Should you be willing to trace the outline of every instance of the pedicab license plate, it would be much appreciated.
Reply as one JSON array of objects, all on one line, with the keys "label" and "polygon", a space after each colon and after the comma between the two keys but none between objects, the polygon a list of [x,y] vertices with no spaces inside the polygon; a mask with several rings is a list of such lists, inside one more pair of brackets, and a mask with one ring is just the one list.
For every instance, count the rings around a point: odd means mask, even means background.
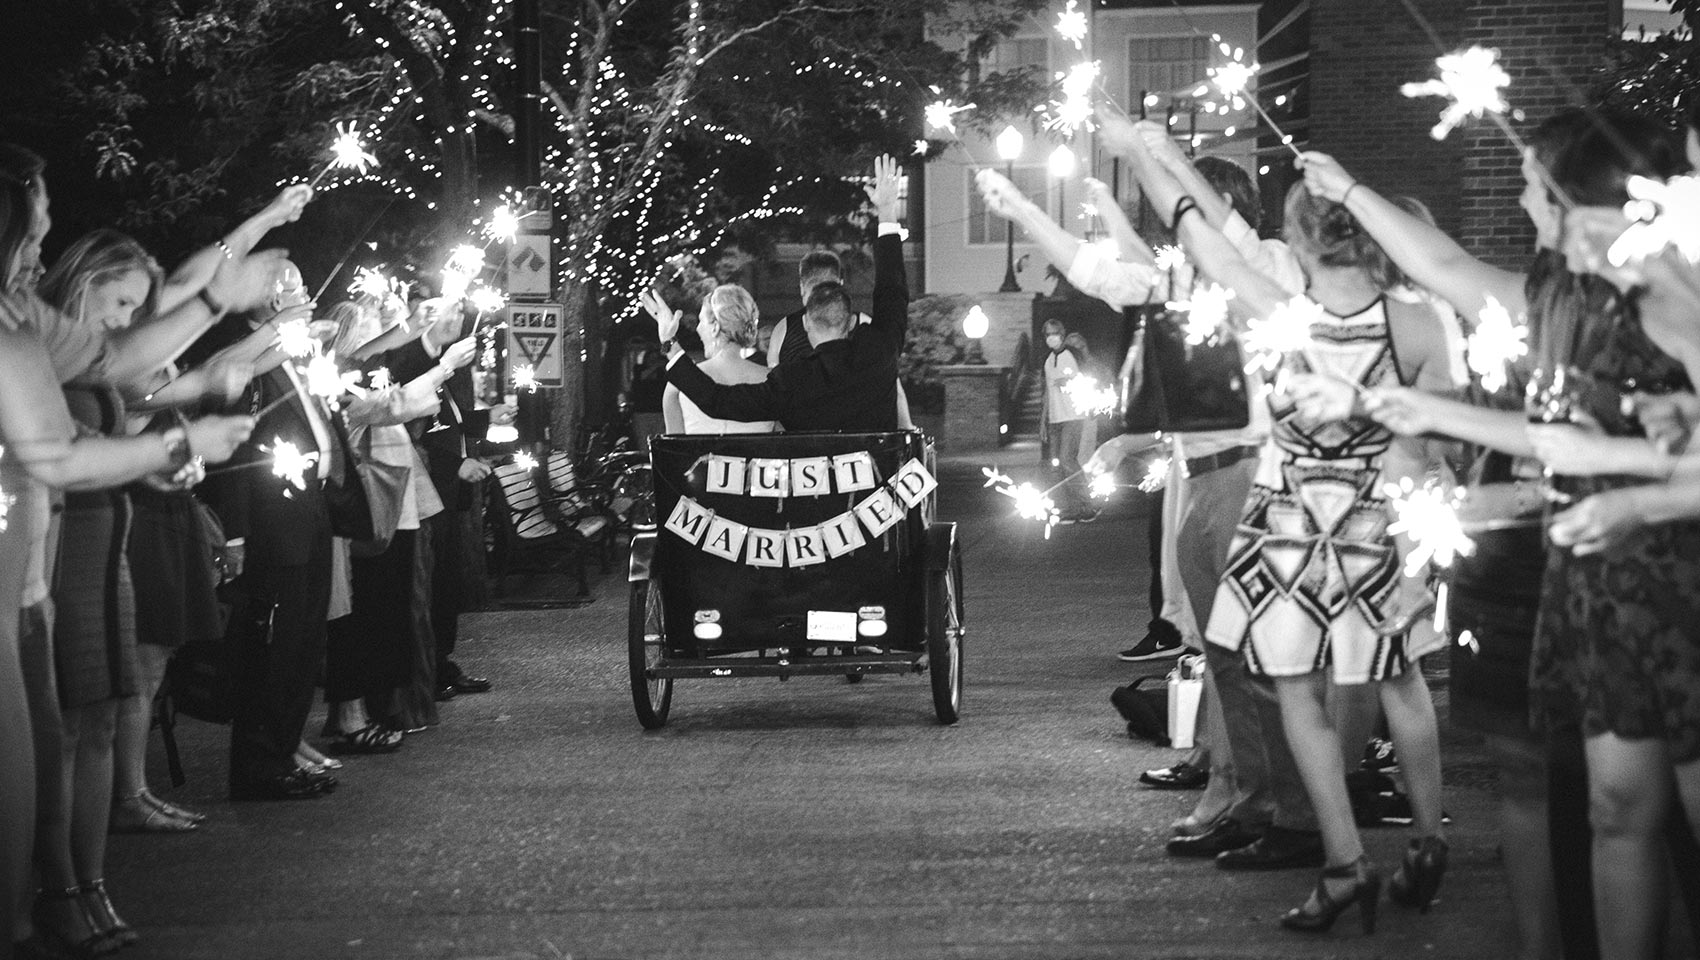
[{"label": "pedicab license plate", "polygon": [[856,638],[857,616],[854,612],[809,610],[807,616],[806,638],[811,641],[824,642],[853,642]]}]

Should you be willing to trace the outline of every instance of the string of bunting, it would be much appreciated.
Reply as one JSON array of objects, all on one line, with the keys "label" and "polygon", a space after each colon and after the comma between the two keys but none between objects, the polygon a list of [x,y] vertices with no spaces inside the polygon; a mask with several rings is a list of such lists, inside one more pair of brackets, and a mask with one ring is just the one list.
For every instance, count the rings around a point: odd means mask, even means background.
[{"label": "string of bunting", "polygon": [[767,568],[812,566],[846,555],[887,532],[937,487],[937,481],[917,458],[910,458],[885,484],[875,482],[871,455],[864,452],[828,457],[788,459],[744,458],[710,455],[706,489],[712,492],[759,497],[818,496],[833,493],[872,491],[854,507],[820,524],[779,530],[754,527],[727,519],[688,495],[681,495],[664,525],[666,529],[709,554],[733,562]]}]

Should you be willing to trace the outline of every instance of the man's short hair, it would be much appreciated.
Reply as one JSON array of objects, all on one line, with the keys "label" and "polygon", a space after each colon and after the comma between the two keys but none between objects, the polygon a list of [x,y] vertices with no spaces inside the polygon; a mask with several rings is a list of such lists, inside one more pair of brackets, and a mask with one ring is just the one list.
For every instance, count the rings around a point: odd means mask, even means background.
[{"label": "man's short hair", "polygon": [[844,275],[842,262],[837,254],[830,250],[812,250],[803,256],[799,262],[798,268],[799,286],[806,293],[819,283],[827,281],[843,282]]},{"label": "man's short hair", "polygon": [[807,324],[825,332],[840,333],[849,328],[855,317],[850,298],[843,284],[834,280],[824,280],[816,285],[809,291],[804,304],[804,318]]},{"label": "man's short hair", "polygon": [[1219,193],[1227,195],[1235,211],[1255,230],[1260,226],[1262,212],[1257,187],[1246,170],[1237,164],[1221,157],[1206,156],[1195,159],[1193,164],[1198,173]]}]

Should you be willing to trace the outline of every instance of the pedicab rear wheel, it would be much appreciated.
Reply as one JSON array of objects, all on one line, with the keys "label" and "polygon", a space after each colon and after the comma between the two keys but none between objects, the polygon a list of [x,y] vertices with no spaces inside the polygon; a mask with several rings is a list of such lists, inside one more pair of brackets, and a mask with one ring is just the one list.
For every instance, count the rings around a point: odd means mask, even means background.
[{"label": "pedicab rear wheel", "polygon": [[628,646],[631,688],[634,706],[640,723],[645,729],[657,729],[665,725],[670,709],[673,686],[672,678],[652,678],[647,671],[661,663],[664,655],[665,632],[659,583],[651,579],[631,582],[628,623]]},{"label": "pedicab rear wheel", "polygon": [[964,627],[960,557],[953,543],[945,569],[927,571],[925,601],[926,645],[929,673],[936,715],[941,723],[953,724],[959,719],[962,696],[963,639]]}]

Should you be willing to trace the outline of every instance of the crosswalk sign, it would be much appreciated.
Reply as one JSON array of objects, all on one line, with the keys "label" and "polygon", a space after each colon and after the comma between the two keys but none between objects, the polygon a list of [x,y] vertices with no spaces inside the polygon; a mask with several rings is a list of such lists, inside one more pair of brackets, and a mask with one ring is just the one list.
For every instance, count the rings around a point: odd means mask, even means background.
[{"label": "crosswalk sign", "polygon": [[503,309],[504,333],[509,371],[522,364],[530,365],[535,372],[537,383],[545,387],[559,387],[563,385],[564,339],[564,311],[561,304],[551,303],[534,304],[511,302]]}]

